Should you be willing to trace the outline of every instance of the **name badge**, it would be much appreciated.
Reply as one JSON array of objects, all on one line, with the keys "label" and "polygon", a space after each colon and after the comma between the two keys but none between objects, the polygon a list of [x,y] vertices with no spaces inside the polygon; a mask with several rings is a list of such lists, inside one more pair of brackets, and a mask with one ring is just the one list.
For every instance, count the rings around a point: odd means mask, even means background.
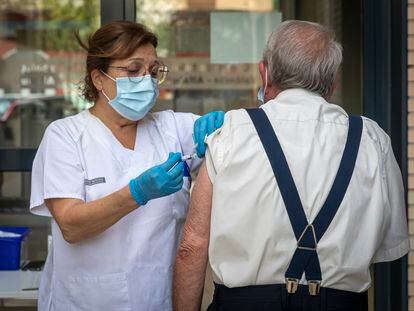
[{"label": "name badge", "polygon": [[84,180],[84,184],[87,186],[92,186],[97,184],[106,183],[105,177],[97,177],[99,178],[90,179],[86,179]]}]

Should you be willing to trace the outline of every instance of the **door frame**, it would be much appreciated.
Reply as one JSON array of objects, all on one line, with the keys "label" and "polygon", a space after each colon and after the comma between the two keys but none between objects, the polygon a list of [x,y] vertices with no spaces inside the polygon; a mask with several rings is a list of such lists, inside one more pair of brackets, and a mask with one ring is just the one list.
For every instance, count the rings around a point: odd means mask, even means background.
[{"label": "door frame", "polygon": [[[363,107],[364,115],[376,121],[387,133],[391,139],[393,151],[401,170],[405,189],[407,189],[408,172],[407,167],[408,162],[407,155],[407,107],[408,103],[407,88],[407,0],[362,0],[363,42]],[[408,311],[408,268],[407,255],[401,259],[388,263],[375,264],[374,273],[375,311]],[[405,200],[407,203],[407,191],[405,191]]]}]

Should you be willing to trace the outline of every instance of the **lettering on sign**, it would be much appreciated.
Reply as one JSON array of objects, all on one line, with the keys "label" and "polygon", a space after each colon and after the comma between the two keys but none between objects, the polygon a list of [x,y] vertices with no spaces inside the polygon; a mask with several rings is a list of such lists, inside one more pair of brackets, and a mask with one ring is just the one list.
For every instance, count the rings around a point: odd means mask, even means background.
[{"label": "lettering on sign", "polygon": [[167,58],[164,61],[170,70],[167,80],[162,85],[163,88],[173,90],[227,90],[231,89],[236,90],[251,90],[257,88],[261,83],[257,68],[257,64],[211,64],[208,58]]}]

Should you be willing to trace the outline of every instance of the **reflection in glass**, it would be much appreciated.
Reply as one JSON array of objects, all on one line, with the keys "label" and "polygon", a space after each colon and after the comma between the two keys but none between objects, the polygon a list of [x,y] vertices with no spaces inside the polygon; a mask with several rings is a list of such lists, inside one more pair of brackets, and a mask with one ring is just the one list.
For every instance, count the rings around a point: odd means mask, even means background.
[{"label": "reflection in glass", "polygon": [[[262,13],[279,18],[281,13],[282,20],[297,19],[318,22],[331,28],[336,34],[337,39],[344,45],[344,62],[339,74],[338,85],[331,101],[342,106],[351,113],[362,113],[361,22],[360,6],[357,1],[303,0],[168,0],[136,0],[137,8],[137,21],[145,24],[159,36],[158,56],[162,58],[170,70],[168,77],[162,85],[159,99],[156,106],[158,110],[170,109],[200,114],[217,109],[228,110],[257,106],[256,94],[261,84],[257,63],[235,64],[231,60],[234,54],[238,54],[238,50],[231,47],[216,57],[216,62],[223,62],[219,64],[214,63],[214,53],[221,50],[215,49],[214,34],[218,35],[218,39],[240,42],[246,38],[239,37],[249,31],[250,27],[238,27],[245,30],[233,29],[231,24],[226,28],[226,21],[214,29],[214,16],[220,17],[227,13],[229,17],[244,17],[253,20]],[[207,273],[203,307],[211,301],[212,287],[211,275]],[[236,56],[240,56],[257,46],[257,56],[260,52],[258,37],[244,41],[246,48]],[[240,19],[236,19],[232,24],[244,26]],[[257,23],[252,23],[264,28],[269,27],[264,21],[261,26]],[[216,48],[225,48],[224,44]]]},{"label": "reflection in glass", "polygon": [[[85,36],[99,26],[99,0],[92,1],[86,0],[75,1],[41,0],[35,1],[25,0],[0,2],[0,99],[1,103],[0,117],[14,133],[12,141],[0,141],[0,146],[27,147],[37,147],[45,126],[52,120],[71,114],[86,107],[87,103],[79,97],[78,84],[84,72],[84,55],[78,46],[74,37],[74,31],[79,30],[80,34]],[[23,127],[29,127],[28,133]]]},{"label": "reflection in glass", "polygon": [[[221,109],[250,107],[257,105],[256,96],[257,91],[261,84],[256,63],[252,63],[234,66],[229,63],[219,66],[211,64],[211,29],[212,25],[211,16],[218,13],[237,13],[251,15],[251,19],[259,13],[282,13],[282,20],[291,19],[301,19],[320,23],[329,27],[334,31],[338,40],[344,45],[344,63],[340,71],[337,88],[333,95],[332,102],[340,105],[352,113],[362,113],[361,50],[361,21],[357,10],[348,1],[342,2],[323,0],[265,0],[261,1],[249,0],[243,1],[225,0],[137,0],[137,20],[149,26],[159,37],[158,55],[162,57],[170,69],[169,76],[163,85],[159,100],[156,108],[160,110],[167,108],[186,111],[192,111],[196,113],[206,112],[203,101],[211,97],[212,90],[220,94],[221,90],[232,91],[236,97],[238,92],[245,92],[250,93],[250,98],[248,103],[241,100],[239,104],[222,104]],[[238,80],[241,75],[240,71],[242,66],[250,68],[250,82]],[[197,93],[198,89],[197,104],[192,96],[182,96],[187,92]],[[214,78],[218,75],[226,79],[230,79],[230,84]],[[234,76],[227,76],[227,70],[234,70]],[[220,101],[224,103],[224,95],[219,95]],[[192,98],[189,102],[186,98]],[[252,39],[251,45],[255,44]]]},{"label": "reflection in glass", "polygon": [[[80,49],[75,39],[74,32],[79,31],[81,36],[85,37],[99,26],[99,0],[82,0],[72,1],[50,0],[9,0],[0,2],[0,148],[37,148],[45,129],[50,122],[59,118],[76,113],[89,105],[79,95],[79,84],[84,74],[85,55]],[[27,199],[30,191],[30,173],[0,173],[0,199],[10,198]],[[0,206],[4,207],[9,204],[2,199]]]},{"label": "reflection in glass", "polygon": [[169,73],[167,79],[162,85],[159,99],[156,106],[156,110],[170,109],[201,114],[215,109],[226,110],[257,106],[256,94],[261,83],[256,63],[236,64],[232,63],[213,64],[211,60],[211,13],[219,11],[239,11],[248,14],[257,14],[257,12],[273,12],[275,2],[271,0],[259,1],[232,1],[228,0],[210,1],[186,0],[137,0],[137,20],[147,25],[159,36],[158,54],[169,68]]}]

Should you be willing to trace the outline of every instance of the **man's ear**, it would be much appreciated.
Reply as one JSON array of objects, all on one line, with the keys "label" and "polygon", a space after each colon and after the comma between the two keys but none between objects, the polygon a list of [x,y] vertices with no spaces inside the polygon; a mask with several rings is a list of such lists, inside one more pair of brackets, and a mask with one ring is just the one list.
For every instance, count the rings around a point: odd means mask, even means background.
[{"label": "man's ear", "polygon": [[265,78],[266,72],[266,65],[264,61],[261,61],[259,64],[259,71],[262,81],[263,85],[264,85],[266,81],[266,76]]},{"label": "man's ear", "polygon": [[270,73],[267,67],[267,64],[263,61],[262,60],[259,64],[259,71],[262,81],[262,83],[263,87],[266,83],[266,73],[267,75],[267,86],[264,92],[265,98],[265,102],[274,98],[278,95],[281,91],[277,85],[273,83],[271,79],[270,78]]},{"label": "man's ear", "polygon": [[91,73],[91,79],[95,87],[98,91],[101,91],[103,89],[102,80],[102,73],[97,69],[93,69]]}]

